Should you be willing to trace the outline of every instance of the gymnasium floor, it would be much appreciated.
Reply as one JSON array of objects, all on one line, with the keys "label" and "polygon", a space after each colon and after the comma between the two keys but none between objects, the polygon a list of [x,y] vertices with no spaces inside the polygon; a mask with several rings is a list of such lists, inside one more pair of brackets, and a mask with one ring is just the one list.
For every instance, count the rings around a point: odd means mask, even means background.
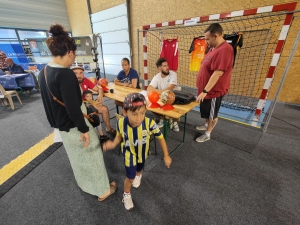
[{"label": "gymnasium floor", "polygon": [[[172,154],[173,163],[170,169],[165,168],[160,149],[158,149],[158,156],[150,155],[145,168],[141,186],[131,191],[135,207],[132,211],[126,211],[122,204],[123,182],[125,175],[122,157],[117,154],[117,149],[103,154],[110,179],[116,181],[119,187],[116,193],[100,204],[95,197],[81,191],[76,184],[64,147],[59,143],[53,145],[52,129],[47,122],[39,93],[34,92],[30,95],[22,95],[23,107],[15,100],[15,110],[11,111],[10,107],[0,106],[0,150],[0,225],[31,224],[154,224],[300,224],[300,197],[298,193],[300,189],[300,107],[277,103],[267,132],[263,136],[260,130],[221,119],[214,131],[210,140],[204,143],[198,143],[193,140],[201,133],[195,130],[194,126],[203,122],[197,112],[193,111],[188,114],[186,143]],[[174,138],[179,138],[183,131],[177,133],[169,131],[168,149],[174,148],[178,143]],[[115,112],[113,101],[106,101],[112,116]],[[115,126],[115,118],[110,122]],[[23,168],[17,168],[22,164]]]}]

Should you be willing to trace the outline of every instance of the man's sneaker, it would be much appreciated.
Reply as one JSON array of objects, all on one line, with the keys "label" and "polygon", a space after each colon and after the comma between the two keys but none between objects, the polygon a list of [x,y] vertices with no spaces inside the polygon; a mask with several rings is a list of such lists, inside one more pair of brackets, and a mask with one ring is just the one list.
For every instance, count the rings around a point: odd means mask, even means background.
[{"label": "man's sneaker", "polygon": [[210,138],[211,137],[206,134],[201,135],[200,137],[196,138],[196,141],[199,142],[204,142],[209,140]]},{"label": "man's sneaker", "polygon": [[134,207],[132,199],[131,194],[123,194],[123,198],[122,202],[124,203],[124,207],[128,210],[132,209]]},{"label": "man's sneaker", "polygon": [[141,176],[135,176],[135,178],[132,184],[132,185],[134,188],[138,188],[140,186],[141,182],[142,174],[139,175]]},{"label": "man's sneaker", "polygon": [[173,127],[173,131],[178,132],[179,132],[179,126],[177,122],[174,122]]},{"label": "man's sneaker", "polygon": [[161,118],[158,124],[157,124],[159,128],[160,128],[164,126],[164,120],[162,119]]},{"label": "man's sneaker", "polygon": [[200,126],[196,126],[196,130],[207,130],[207,128],[206,124],[204,124]]}]

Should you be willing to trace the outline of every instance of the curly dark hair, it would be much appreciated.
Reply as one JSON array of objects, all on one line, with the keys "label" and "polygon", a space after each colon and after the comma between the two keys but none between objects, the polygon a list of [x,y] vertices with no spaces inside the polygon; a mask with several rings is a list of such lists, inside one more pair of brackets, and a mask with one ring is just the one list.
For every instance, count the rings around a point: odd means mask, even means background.
[{"label": "curly dark hair", "polygon": [[48,32],[51,34],[51,37],[47,38],[47,42],[46,40],[47,45],[53,56],[63,56],[71,51],[76,51],[77,47],[73,39],[69,36],[68,32],[64,30],[63,26],[59,24],[54,24],[56,25],[51,25],[51,26]]},{"label": "curly dark hair", "polygon": [[156,63],[157,68],[158,67],[162,66],[163,61],[164,62],[166,62],[168,61],[164,58],[159,58]]}]

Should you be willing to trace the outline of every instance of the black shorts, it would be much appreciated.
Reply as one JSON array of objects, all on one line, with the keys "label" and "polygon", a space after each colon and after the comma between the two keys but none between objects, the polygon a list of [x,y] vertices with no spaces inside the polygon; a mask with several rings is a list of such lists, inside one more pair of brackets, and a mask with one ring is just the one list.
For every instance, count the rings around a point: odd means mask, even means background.
[{"label": "black shorts", "polygon": [[204,99],[204,100],[200,105],[200,109],[201,117],[204,118],[213,120],[214,119],[218,117],[218,113],[220,108],[223,96],[220,96],[220,97],[209,99]]}]

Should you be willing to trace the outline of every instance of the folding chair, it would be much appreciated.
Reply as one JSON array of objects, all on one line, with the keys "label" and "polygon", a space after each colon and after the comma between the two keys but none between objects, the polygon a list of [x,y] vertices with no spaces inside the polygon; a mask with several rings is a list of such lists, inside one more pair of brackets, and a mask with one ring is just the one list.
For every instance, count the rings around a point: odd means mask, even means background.
[{"label": "folding chair", "polygon": [[9,102],[12,109],[13,111],[14,109],[14,104],[12,98],[12,96],[16,96],[18,99],[21,105],[23,105],[20,99],[18,94],[15,90],[11,91],[6,91],[0,83],[0,96],[2,105],[7,105],[6,99],[4,98],[7,98]]}]

